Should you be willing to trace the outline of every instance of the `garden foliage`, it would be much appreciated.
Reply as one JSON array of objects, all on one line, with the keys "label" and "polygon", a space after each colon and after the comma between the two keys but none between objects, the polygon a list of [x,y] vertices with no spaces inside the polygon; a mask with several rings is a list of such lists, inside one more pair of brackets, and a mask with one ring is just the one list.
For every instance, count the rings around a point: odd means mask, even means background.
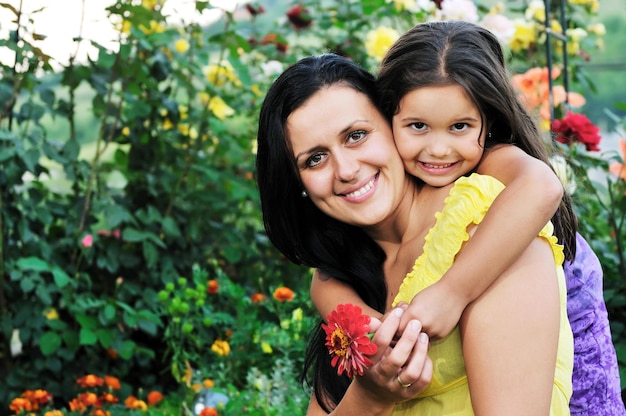
[{"label": "garden foliage", "polygon": [[[306,334],[317,318],[307,299],[310,271],[287,263],[265,238],[253,173],[257,115],[265,91],[278,73],[302,56],[332,51],[348,56],[374,72],[386,48],[401,33],[419,20],[464,18],[502,29],[500,17],[518,18],[502,36],[514,72],[546,66],[544,15],[524,2],[509,10],[490,8],[470,0],[395,1],[375,0],[280,2],[251,2],[221,13],[219,20],[206,28],[198,18],[215,9],[208,1],[195,0],[195,12],[174,23],[161,0],[116,0],[105,10],[118,38],[113,49],[77,35],[75,44],[92,45],[96,50],[85,63],[72,56],[61,67],[38,45],[37,12],[27,15],[7,4],[0,5],[14,20],[10,38],[0,40],[0,47],[15,58],[0,64],[0,277],[0,409],[28,389],[44,389],[63,401],[75,396],[75,380],[89,373],[113,375],[138,388],[169,390],[210,376],[234,399],[230,406],[255,406],[259,414],[277,414],[284,403],[301,410],[307,393],[295,382],[302,361]],[[626,367],[626,277],[625,174],[609,174],[609,162],[624,164],[624,154],[599,157],[586,151],[575,139],[560,148],[570,167],[581,230],[597,253],[605,269],[605,294],[622,369]],[[589,24],[597,10],[597,0],[567,1],[570,66],[574,89],[589,94],[591,82],[577,65],[603,34]],[[563,64],[561,49],[554,47],[554,63]],[[565,116],[562,106],[556,109],[557,118]],[[294,289],[294,299],[280,287]]]}]

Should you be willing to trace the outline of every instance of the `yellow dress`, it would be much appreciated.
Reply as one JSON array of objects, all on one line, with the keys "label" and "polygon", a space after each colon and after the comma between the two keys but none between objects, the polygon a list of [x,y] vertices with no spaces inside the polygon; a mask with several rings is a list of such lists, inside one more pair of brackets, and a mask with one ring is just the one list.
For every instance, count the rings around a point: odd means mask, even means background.
[{"label": "yellow dress", "polygon": [[[443,210],[436,214],[436,223],[429,231],[425,239],[423,254],[416,260],[413,268],[405,278],[394,301],[394,305],[401,301],[409,303],[415,294],[439,280],[444,273],[450,268],[463,243],[469,239],[467,227],[472,224],[479,224],[495,198],[505,186],[492,177],[473,174],[469,177],[463,177],[457,180],[445,202]],[[424,416],[431,415],[449,415],[460,416],[473,415],[463,355],[459,328],[457,327],[448,337],[431,343],[429,355],[433,363],[433,376],[431,384],[414,399],[396,405],[393,416],[406,415]],[[569,415],[569,400],[572,392],[573,338],[566,311],[566,290],[562,264],[564,258],[562,248],[553,235],[553,226],[549,222],[539,234],[551,244],[558,273],[561,311],[559,342],[550,416]]]}]

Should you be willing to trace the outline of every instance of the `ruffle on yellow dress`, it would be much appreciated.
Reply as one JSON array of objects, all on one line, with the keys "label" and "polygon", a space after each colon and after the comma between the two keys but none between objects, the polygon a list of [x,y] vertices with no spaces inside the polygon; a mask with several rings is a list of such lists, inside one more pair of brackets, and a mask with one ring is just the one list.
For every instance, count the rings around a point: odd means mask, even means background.
[{"label": "ruffle on yellow dress", "polygon": [[[451,266],[457,253],[469,238],[468,225],[480,223],[497,195],[504,189],[504,185],[492,177],[473,174],[469,177],[463,177],[457,180],[445,202],[444,209],[436,214],[436,223],[427,234],[422,255],[416,260],[413,268],[405,278],[394,301],[394,305],[401,301],[409,303],[415,294],[438,281]],[[458,416],[473,415],[463,355],[459,328],[457,327],[448,337],[431,343],[429,355],[433,362],[433,378],[431,384],[413,400],[396,405],[393,415],[451,415]],[[562,246],[557,244],[557,239],[553,234],[553,224],[548,222],[539,235],[550,242],[558,272],[561,310],[561,326],[557,361],[552,398],[551,415],[569,415],[568,403],[572,393],[573,339],[566,311],[566,289],[562,265],[564,258]]]}]

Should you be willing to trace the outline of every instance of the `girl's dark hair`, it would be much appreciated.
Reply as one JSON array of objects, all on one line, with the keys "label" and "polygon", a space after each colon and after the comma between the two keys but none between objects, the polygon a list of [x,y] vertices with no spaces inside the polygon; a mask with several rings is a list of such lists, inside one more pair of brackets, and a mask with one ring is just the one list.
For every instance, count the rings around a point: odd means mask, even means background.
[{"label": "girl's dark hair", "polygon": [[[400,100],[413,89],[427,86],[459,84],[479,110],[490,133],[485,142],[486,149],[500,143],[514,144],[530,155],[539,159],[550,165],[548,157],[553,153],[553,143],[544,141],[538,129],[537,123],[523,105],[512,85],[506,66],[503,52],[499,41],[489,30],[472,23],[461,21],[440,21],[418,24],[401,36],[390,49],[382,61],[378,77],[379,107],[389,121],[398,112]],[[566,259],[573,260],[575,254],[577,221],[569,196],[565,191],[560,206],[552,220],[555,227],[555,233],[564,246]]]},{"label": "girl's dark hair", "polygon": [[[338,221],[321,212],[309,199],[301,196],[303,190],[285,129],[287,118],[317,92],[324,88],[338,84],[348,86],[366,95],[375,105],[376,84],[373,76],[349,59],[333,54],[325,54],[320,56],[304,58],[284,71],[276,80],[268,91],[260,111],[257,142],[256,175],[266,233],[276,248],[292,262],[318,268],[339,280],[348,283],[369,306],[384,313],[387,291],[382,268],[385,256],[381,248],[361,229]],[[325,346],[325,335],[319,324],[313,332],[306,355],[303,379],[313,385],[314,391],[321,406],[328,411],[341,400],[350,381],[346,376],[339,377],[330,363],[330,357]]]}]

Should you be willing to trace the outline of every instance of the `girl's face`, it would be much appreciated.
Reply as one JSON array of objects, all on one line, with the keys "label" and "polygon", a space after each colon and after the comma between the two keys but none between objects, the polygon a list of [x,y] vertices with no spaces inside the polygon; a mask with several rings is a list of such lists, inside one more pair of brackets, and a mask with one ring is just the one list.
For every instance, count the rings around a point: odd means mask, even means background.
[{"label": "girl's face", "polygon": [[398,113],[393,118],[393,132],[397,148],[403,160],[407,172],[432,186],[441,187],[474,170],[480,161],[484,151],[485,132],[479,110],[469,98],[461,85],[452,85],[422,87],[411,91],[401,99]]},{"label": "girl's face", "polygon": [[374,226],[388,219],[398,205],[410,182],[405,174],[403,165],[393,141],[391,128],[367,96],[346,85],[336,84],[319,91],[288,117],[286,124],[286,132],[303,185],[313,203],[326,214],[348,224],[364,227]]}]

